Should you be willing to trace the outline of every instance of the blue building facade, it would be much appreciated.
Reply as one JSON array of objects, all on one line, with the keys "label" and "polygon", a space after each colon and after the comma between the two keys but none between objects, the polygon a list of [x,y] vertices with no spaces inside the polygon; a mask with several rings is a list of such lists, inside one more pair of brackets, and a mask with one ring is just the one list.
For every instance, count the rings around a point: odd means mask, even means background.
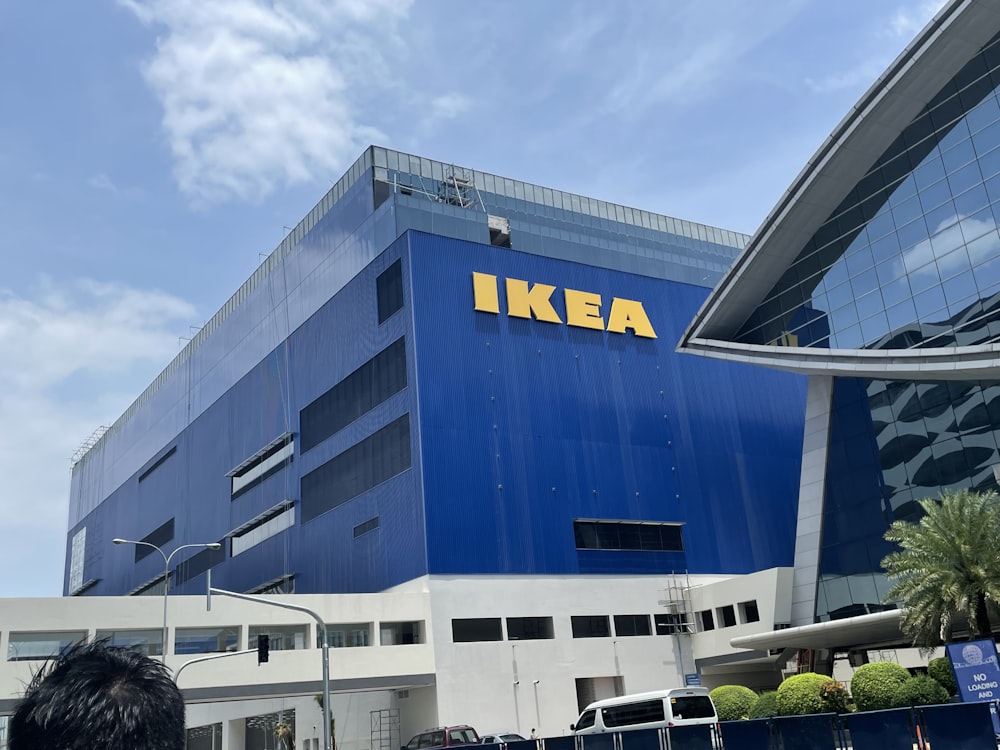
[{"label": "blue building facade", "polygon": [[[534,575],[744,573],[792,563],[805,393],[804,377],[676,354],[676,341],[746,238],[735,234],[372,147],[169,367],[73,467],[65,595],[153,594],[163,591],[163,559],[152,549],[219,541],[222,547],[179,556],[169,572],[171,590],[200,594],[209,567],[215,584],[234,591],[376,592],[425,575]],[[112,538],[148,543],[114,546]]]}]

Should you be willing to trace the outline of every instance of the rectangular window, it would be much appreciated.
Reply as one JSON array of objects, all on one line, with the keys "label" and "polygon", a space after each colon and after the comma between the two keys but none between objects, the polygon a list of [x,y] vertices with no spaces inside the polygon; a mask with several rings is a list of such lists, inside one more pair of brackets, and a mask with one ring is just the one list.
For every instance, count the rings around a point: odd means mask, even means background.
[{"label": "rectangular window", "polygon": [[137,563],[149,555],[155,552],[153,548],[146,545],[154,545],[158,547],[162,547],[174,538],[174,518],[170,518],[169,520],[153,531],[144,537],[141,541],[147,544],[134,545],[134,562]]},{"label": "rectangular window", "polygon": [[301,509],[301,520],[305,523],[342,504],[409,468],[411,464],[409,415],[407,413],[301,478],[300,485]]},{"label": "rectangular window", "polygon": [[249,489],[259,484],[291,463],[294,457],[294,436],[288,432],[273,441],[227,474],[231,479],[231,495],[234,499]]},{"label": "rectangular window", "polygon": [[732,627],[736,625],[736,617],[733,605],[727,605],[716,609],[720,626],[721,627]]},{"label": "rectangular window", "polygon": [[697,613],[698,619],[700,623],[700,630],[701,632],[714,630],[715,626],[712,610],[704,610]]},{"label": "rectangular window", "polygon": [[651,635],[650,620],[648,615],[642,614],[634,615],[614,615],[615,632],[617,636],[646,636]]},{"label": "rectangular window", "polygon": [[617,706],[613,706],[602,709],[603,722],[607,728],[658,722],[663,722],[665,718],[663,699],[653,699]]},{"label": "rectangular window", "polygon": [[499,641],[503,639],[501,623],[501,618],[469,618],[467,619],[452,619],[453,641],[457,643],[468,642]]},{"label": "rectangular window", "polygon": [[230,554],[234,557],[289,528],[295,524],[295,512],[293,500],[284,500],[247,522],[230,533]]},{"label": "rectangular window", "polygon": [[71,558],[69,580],[69,592],[72,594],[83,586],[84,561],[86,542],[86,527],[84,526],[73,535],[71,545]]},{"label": "rectangular window", "polygon": [[174,581],[177,586],[204,573],[209,569],[225,561],[226,557],[226,552],[223,538],[220,542],[220,549],[204,549],[181,563],[177,566]]},{"label": "rectangular window", "polygon": [[680,523],[599,521],[595,520],[575,520],[574,525],[574,534],[577,549],[662,551],[684,551]]},{"label": "rectangular window", "polygon": [[304,453],[338,432],[343,428],[405,388],[407,384],[405,338],[399,338],[300,411],[300,429],[301,451]]},{"label": "rectangular window", "polygon": [[177,628],[175,634],[174,653],[178,655],[223,652],[234,651],[238,649],[239,639],[239,626],[225,627]]},{"label": "rectangular window", "polygon": [[572,616],[571,619],[573,638],[611,637],[609,616]]},{"label": "rectangular window", "polygon": [[745,624],[750,623],[758,622],[760,618],[758,607],[756,600],[751,600],[749,601],[739,603],[738,607],[739,609],[741,622]]},{"label": "rectangular window", "polygon": [[507,617],[507,632],[509,640],[554,639],[553,617]]},{"label": "rectangular window", "polygon": [[378,314],[378,323],[382,324],[393,314],[403,307],[403,286],[401,268],[401,259],[398,259],[377,276],[376,283]]},{"label": "rectangular window", "polygon": [[86,639],[86,631],[53,631],[48,632],[10,632],[8,639],[7,661],[44,660],[61,654],[77,643]]},{"label": "rectangular window", "polygon": [[660,614],[654,615],[654,622],[655,630],[657,635],[672,635],[692,632],[687,613],[678,613],[676,614]]},{"label": "rectangular window", "polygon": [[[333,648],[367,647],[371,645],[371,623],[347,623],[335,624],[327,623],[327,629],[328,645]],[[317,632],[317,647],[321,647],[321,633]]]},{"label": "rectangular window", "polygon": [[113,646],[125,648],[136,651],[147,656],[162,656],[163,636],[162,629],[133,630],[96,630],[96,640],[107,640]]},{"label": "rectangular window", "polygon": [[379,517],[375,517],[365,522],[354,527],[353,532],[354,538],[357,538],[377,529],[379,526]]},{"label": "rectangular window", "polygon": [[393,645],[416,644],[424,643],[423,634],[423,621],[412,621],[410,622],[380,622],[380,642],[382,646]]},{"label": "rectangular window", "polygon": [[307,648],[308,640],[308,627],[304,625],[251,625],[248,629],[248,636],[251,647],[256,644],[258,635],[269,635],[269,650],[299,650]]}]

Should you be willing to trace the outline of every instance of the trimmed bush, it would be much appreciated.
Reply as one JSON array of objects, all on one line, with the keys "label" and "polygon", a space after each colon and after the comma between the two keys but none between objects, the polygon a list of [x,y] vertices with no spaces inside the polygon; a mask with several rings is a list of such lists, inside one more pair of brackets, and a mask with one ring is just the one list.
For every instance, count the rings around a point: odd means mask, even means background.
[{"label": "trimmed bush", "polygon": [[896,688],[910,678],[909,672],[896,662],[875,662],[862,665],[856,670],[851,681],[850,691],[859,711],[881,710],[893,707],[893,695]]},{"label": "trimmed bush", "polygon": [[810,672],[792,676],[784,680],[777,689],[777,707],[780,715],[799,715],[817,713],[821,711],[820,691],[824,685],[834,681],[830,677]]},{"label": "trimmed bush", "polygon": [[832,681],[823,685],[820,690],[820,703],[822,712],[842,714],[851,712],[854,708],[848,691],[844,684],[838,681]]},{"label": "trimmed bush", "polygon": [[892,706],[898,708],[946,703],[951,699],[947,690],[934,679],[928,675],[917,675],[909,678],[895,688],[892,695]]},{"label": "trimmed bush", "polygon": [[724,685],[713,689],[709,694],[716,708],[719,720],[724,721],[738,720],[746,717],[750,708],[758,698],[757,694],[752,690],[744,686],[736,685]]},{"label": "trimmed bush", "polygon": [[755,719],[768,718],[779,715],[777,704],[777,691],[767,691],[760,694],[755,701],[750,707],[747,713],[747,719]]},{"label": "trimmed bush", "polygon": [[931,660],[928,664],[928,675],[936,681],[948,692],[949,696],[954,696],[958,691],[950,661],[947,657],[940,657]]}]

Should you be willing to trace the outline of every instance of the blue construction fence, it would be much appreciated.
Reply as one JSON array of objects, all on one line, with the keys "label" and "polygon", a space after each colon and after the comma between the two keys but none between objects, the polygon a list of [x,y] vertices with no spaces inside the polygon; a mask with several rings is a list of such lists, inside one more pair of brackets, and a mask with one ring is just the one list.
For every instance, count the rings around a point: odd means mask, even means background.
[{"label": "blue construction fence", "polygon": [[945,704],[921,707],[843,714],[819,714],[721,722],[717,724],[686,726],[663,729],[645,729],[590,735],[556,737],[507,743],[506,750],[932,750],[998,750],[993,715],[998,709],[997,702]]}]

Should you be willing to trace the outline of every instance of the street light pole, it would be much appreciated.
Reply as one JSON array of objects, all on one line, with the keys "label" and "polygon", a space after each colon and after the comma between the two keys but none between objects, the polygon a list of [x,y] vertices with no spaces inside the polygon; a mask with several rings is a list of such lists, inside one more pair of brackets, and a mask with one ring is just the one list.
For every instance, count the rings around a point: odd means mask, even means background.
[{"label": "street light pole", "polygon": [[166,663],[168,637],[167,622],[167,610],[169,586],[170,582],[169,576],[170,562],[176,553],[186,548],[202,548],[216,550],[221,549],[221,544],[217,542],[209,543],[195,543],[182,545],[167,554],[158,546],[149,542],[119,538],[115,538],[111,541],[115,544],[127,544],[150,547],[158,552],[164,560],[163,620],[162,625],[162,642],[161,647],[162,661]]}]

